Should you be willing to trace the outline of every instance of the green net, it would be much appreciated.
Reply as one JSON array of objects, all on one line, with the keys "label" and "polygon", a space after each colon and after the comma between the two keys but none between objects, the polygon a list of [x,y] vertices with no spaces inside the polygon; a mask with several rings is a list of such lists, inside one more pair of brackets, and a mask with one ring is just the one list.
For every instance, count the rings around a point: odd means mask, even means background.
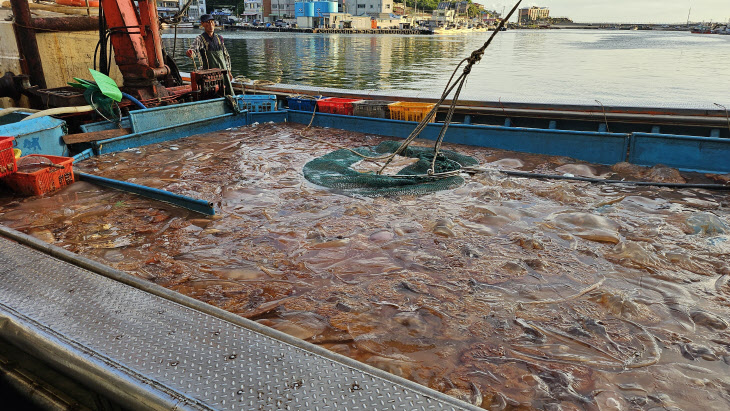
[{"label": "green net", "polygon": [[[337,150],[308,162],[302,170],[306,179],[315,184],[339,190],[346,194],[372,197],[400,195],[420,195],[460,187],[465,181],[459,174],[437,179],[426,176],[433,158],[433,148],[423,147],[408,147],[400,155],[419,160],[396,173],[397,177],[386,175],[379,175],[374,172],[361,172],[350,167],[363,158],[346,149]],[[436,158],[434,172],[441,173],[458,170],[462,167],[478,165],[478,161],[471,157],[443,149]],[[373,148],[360,147],[353,150],[364,156],[373,157],[395,152],[402,143],[397,141],[386,141]]]}]

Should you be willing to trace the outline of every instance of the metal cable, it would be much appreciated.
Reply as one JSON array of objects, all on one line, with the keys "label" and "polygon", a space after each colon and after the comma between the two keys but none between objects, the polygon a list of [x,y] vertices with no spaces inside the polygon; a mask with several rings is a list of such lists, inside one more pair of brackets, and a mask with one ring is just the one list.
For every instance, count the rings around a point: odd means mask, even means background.
[{"label": "metal cable", "polygon": [[[519,0],[513,7],[505,18],[501,20],[499,25],[484,44],[478,49],[472,52],[469,58],[464,59],[457,66],[447,84],[441,97],[429,114],[425,116],[416,128],[396,152],[392,154],[393,159],[398,153],[403,151],[420,133],[426,126],[430,119],[431,113],[435,113],[446,98],[454,88],[458,86],[457,90],[452,98],[451,104],[445,121],[434,147],[434,156],[431,167],[429,170],[429,175],[434,175],[435,160],[439,153],[443,138],[444,138],[454,112],[456,104],[462,88],[474,64],[480,61],[486,49],[491,43],[494,38],[502,29],[520,5],[522,0]],[[462,73],[452,85],[451,83],[457,70],[465,61],[467,64],[464,68]],[[392,161],[391,157],[377,174],[381,174],[384,168]]]},{"label": "metal cable", "polygon": [[[305,136],[304,132],[310,128],[316,113],[316,105],[309,124],[299,135],[306,139],[323,143],[347,150],[369,161],[387,160],[376,174],[381,175],[385,169],[395,157],[404,151],[420,134],[426,127],[432,118],[434,118],[440,106],[456,87],[446,118],[434,147],[434,153],[430,168],[427,175],[419,175],[397,176],[405,178],[421,177],[428,178],[444,178],[459,174],[461,170],[456,170],[440,173],[435,173],[435,163],[441,149],[442,142],[454,113],[459,96],[473,65],[480,61],[486,49],[491,43],[494,38],[502,29],[520,5],[522,0],[519,0],[513,7],[507,16],[501,22],[485,43],[478,49],[472,52],[470,57],[461,60],[452,73],[440,98],[429,112],[423,118],[411,133],[394,152],[383,156],[371,157],[364,155],[346,147]],[[464,63],[467,63],[460,75],[454,80],[457,72]]]},{"label": "metal cable", "polygon": [[650,186],[674,188],[696,188],[712,190],[726,191],[730,191],[730,185],[716,184],[699,184],[677,183],[659,182],[637,181],[613,180],[606,180],[598,178],[582,177],[578,176],[560,175],[534,173],[518,171],[494,169],[479,167],[463,167],[462,171],[468,173],[477,173],[498,172],[509,176],[542,179],[566,180],[587,182],[601,184],[619,184],[641,186]]},{"label": "metal cable", "polygon": [[606,131],[610,133],[610,130],[608,124],[606,112],[605,107],[602,102],[596,99],[595,101],[601,105],[604,117],[604,121],[606,126]]},{"label": "metal cable", "polygon": [[730,115],[728,112],[728,108],[723,105],[721,105],[717,103],[712,103],[715,105],[724,109],[725,110],[726,118],[728,122],[728,128],[730,131]]}]

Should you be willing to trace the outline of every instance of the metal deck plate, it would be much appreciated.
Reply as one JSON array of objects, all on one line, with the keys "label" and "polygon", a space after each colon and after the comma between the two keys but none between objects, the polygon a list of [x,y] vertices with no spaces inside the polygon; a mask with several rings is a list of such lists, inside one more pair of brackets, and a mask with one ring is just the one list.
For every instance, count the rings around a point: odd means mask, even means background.
[{"label": "metal deck plate", "polygon": [[[147,395],[165,397],[167,402],[181,409],[214,409],[395,410],[432,410],[474,408],[424,387],[398,383],[367,372],[369,367],[357,368],[152,294],[57,259],[4,238],[0,237],[0,328],[3,335],[31,335],[36,350],[46,347],[68,354],[73,361],[61,361],[73,368],[93,374],[95,379],[110,378],[112,387],[139,386]],[[130,401],[144,397],[143,393],[130,395]]]}]

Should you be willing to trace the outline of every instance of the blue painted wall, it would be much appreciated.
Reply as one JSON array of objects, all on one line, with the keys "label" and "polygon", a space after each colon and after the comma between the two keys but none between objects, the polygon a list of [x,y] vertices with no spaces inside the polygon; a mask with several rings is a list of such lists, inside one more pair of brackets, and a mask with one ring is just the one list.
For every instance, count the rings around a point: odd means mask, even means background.
[{"label": "blue painted wall", "polygon": [[338,3],[329,1],[318,1],[314,2],[295,2],[295,17],[323,17],[323,14],[328,13],[336,13],[338,10]]}]

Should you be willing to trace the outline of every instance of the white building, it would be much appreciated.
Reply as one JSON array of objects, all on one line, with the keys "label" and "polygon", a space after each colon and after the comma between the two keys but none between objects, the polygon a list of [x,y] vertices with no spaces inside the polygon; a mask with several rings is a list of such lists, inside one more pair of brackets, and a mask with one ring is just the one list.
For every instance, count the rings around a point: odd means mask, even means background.
[{"label": "white building", "polygon": [[376,17],[386,18],[389,14],[393,13],[393,0],[343,0],[343,13],[348,13],[354,16],[361,16],[366,15],[372,17]]},{"label": "white building", "polygon": [[455,11],[448,9],[437,9],[432,12],[431,24],[437,26],[447,26],[455,22]]},{"label": "white building", "polygon": [[353,16],[348,13],[328,13],[324,18],[324,26],[329,28],[340,29],[350,29],[365,30],[374,28],[387,29],[398,29],[402,28],[403,21],[400,16],[389,17],[385,19],[376,18],[375,20],[369,16]]},{"label": "white building", "polygon": [[250,23],[256,20],[263,21],[263,0],[244,0],[244,12],[241,14],[244,22]]},{"label": "white building", "polygon": [[[190,22],[199,22],[200,18],[205,12],[206,8],[206,4],[205,0],[194,0],[188,9],[187,15]],[[182,9],[187,2],[187,0],[178,0],[178,10]]]}]

